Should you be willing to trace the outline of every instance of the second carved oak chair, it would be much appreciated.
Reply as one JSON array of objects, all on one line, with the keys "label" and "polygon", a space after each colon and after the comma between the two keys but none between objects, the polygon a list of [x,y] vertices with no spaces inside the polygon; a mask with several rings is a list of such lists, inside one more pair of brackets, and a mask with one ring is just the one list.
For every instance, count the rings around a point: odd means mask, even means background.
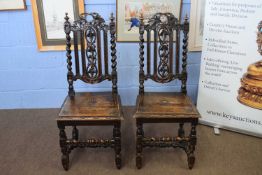
[{"label": "second carved oak chair", "polygon": [[[67,77],[69,88],[68,95],[63,104],[57,120],[57,124],[60,131],[60,144],[62,155],[62,164],[64,169],[68,171],[69,165],[69,154],[74,148],[81,147],[79,148],[89,147],[93,148],[98,147],[110,147],[115,149],[115,164],[119,170],[121,167],[121,133],[120,129],[121,125],[122,115],[120,98],[118,94],[117,85],[117,71],[115,34],[116,30],[115,25],[115,18],[111,14],[110,23],[108,26],[98,13],[86,13],[81,15],[80,14],[80,19],[75,21],[71,24],[66,13],[64,28],[66,35],[67,65],[68,70]],[[113,125],[113,134],[112,138],[106,139],[94,139],[80,140],[77,126],[88,126],[91,125]],[[74,92],[73,82],[77,80],[82,80],[83,82],[92,84],[99,83],[105,80],[112,81],[112,91],[108,92]],[[71,44],[71,40],[70,33],[73,33],[74,39],[73,38],[75,64],[74,68],[72,67]],[[109,69],[108,42],[108,35],[111,35],[111,69]],[[65,126],[72,126],[72,137],[68,138],[65,131]],[[91,16],[91,20],[86,20],[90,18]]]},{"label": "second carved oak chair", "polygon": [[[187,17],[182,25],[179,21],[172,13],[157,13],[150,19],[147,24],[144,24],[143,18],[141,18],[139,31],[140,35],[140,53],[139,90],[139,94],[137,97],[136,111],[134,115],[137,127],[136,136],[136,165],[139,170],[142,166],[142,152],[145,147],[177,147],[181,148],[186,152],[188,159],[188,165],[190,169],[193,167],[195,160],[194,152],[197,140],[196,133],[196,126],[198,123],[198,119],[200,116],[194,105],[187,95],[187,88],[186,84],[187,80],[187,55],[188,35],[189,25]],[[159,138],[151,137],[145,137],[142,125],[146,123],[179,123],[178,135],[175,137],[163,137]],[[170,93],[164,92],[144,92],[144,81],[150,79],[159,83],[167,83],[177,79],[181,81],[181,92],[174,92]],[[190,133],[187,137],[183,127],[185,123],[191,123],[191,129]],[[180,65],[180,35],[183,31],[182,62]],[[144,43],[146,40],[146,58],[145,56]],[[144,62],[146,59],[146,70],[144,70]],[[174,48],[174,38],[176,40],[176,44]],[[175,48],[175,54],[173,51]]]}]

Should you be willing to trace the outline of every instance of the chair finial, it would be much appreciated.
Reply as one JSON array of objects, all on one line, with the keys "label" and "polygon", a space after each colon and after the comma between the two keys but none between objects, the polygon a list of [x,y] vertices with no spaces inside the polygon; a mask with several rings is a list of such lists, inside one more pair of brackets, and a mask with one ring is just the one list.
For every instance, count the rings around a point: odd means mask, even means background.
[{"label": "chair finial", "polygon": [[112,12],[110,16],[110,21],[113,22],[114,22],[115,18],[113,12]]},{"label": "chair finial", "polygon": [[142,12],[139,18],[140,19],[140,23],[142,23],[143,25],[144,21],[144,17]]},{"label": "chair finial", "polygon": [[69,21],[68,13],[66,11],[65,16],[64,20],[65,19],[67,21]]},{"label": "chair finial", "polygon": [[185,23],[187,23],[189,19],[188,14],[186,14],[185,17],[184,21],[185,19]]}]

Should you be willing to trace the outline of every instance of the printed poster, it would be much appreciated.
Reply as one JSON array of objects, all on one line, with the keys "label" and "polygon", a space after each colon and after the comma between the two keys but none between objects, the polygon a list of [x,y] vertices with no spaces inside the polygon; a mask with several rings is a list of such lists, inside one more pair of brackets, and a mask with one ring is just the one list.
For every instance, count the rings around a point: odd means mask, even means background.
[{"label": "printed poster", "polygon": [[249,1],[245,0],[207,0],[206,5],[204,28],[203,45],[201,64],[201,69],[197,107],[202,117],[200,121],[207,124],[240,132],[262,137],[262,54],[261,50],[262,40],[262,0],[256,0]]}]

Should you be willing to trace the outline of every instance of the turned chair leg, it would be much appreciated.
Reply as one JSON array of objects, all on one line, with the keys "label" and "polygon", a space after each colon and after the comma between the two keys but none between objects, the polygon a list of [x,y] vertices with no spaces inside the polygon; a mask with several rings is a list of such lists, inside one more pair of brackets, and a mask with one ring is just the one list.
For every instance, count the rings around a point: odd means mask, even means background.
[{"label": "turned chair leg", "polygon": [[73,140],[78,140],[79,138],[79,132],[76,126],[73,126],[72,135]]},{"label": "turned chair leg", "polygon": [[181,138],[184,138],[185,134],[184,128],[182,127],[184,127],[184,123],[180,123],[179,126],[178,132],[178,136]]},{"label": "turned chair leg", "polygon": [[188,149],[187,155],[188,159],[188,165],[189,169],[192,169],[194,165],[195,161],[195,158],[194,153],[197,140],[196,133],[196,123],[192,123],[191,126],[190,139]]},{"label": "turned chair leg", "polygon": [[60,144],[62,155],[61,160],[63,167],[66,171],[69,169],[69,152],[68,148],[66,144],[67,137],[65,131],[65,126],[59,126],[60,134],[59,132],[60,140]]},{"label": "turned chair leg", "polygon": [[136,165],[137,169],[141,169],[142,167],[142,151],[143,147],[142,144],[144,135],[143,130],[143,124],[139,122],[137,122],[137,130],[136,135],[137,133],[136,140]]},{"label": "turned chair leg", "polygon": [[115,143],[114,147],[115,151],[115,163],[117,168],[120,169],[121,169],[122,164],[121,155],[121,131],[120,127],[121,129],[121,124],[119,123],[117,124],[115,124],[114,127],[113,132],[113,136]]}]

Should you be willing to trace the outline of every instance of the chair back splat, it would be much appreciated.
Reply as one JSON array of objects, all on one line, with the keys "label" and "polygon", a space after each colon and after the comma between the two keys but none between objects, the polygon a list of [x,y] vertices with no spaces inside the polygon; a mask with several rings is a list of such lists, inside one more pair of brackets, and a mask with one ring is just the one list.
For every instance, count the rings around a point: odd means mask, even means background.
[{"label": "chair back splat", "polygon": [[[188,17],[186,17],[184,23],[180,24],[179,20],[171,13],[157,13],[150,19],[145,23],[142,15],[140,21],[139,33],[140,35],[140,49],[139,47],[140,56],[139,54],[140,59],[139,64],[140,62],[139,80],[140,84],[139,89],[139,93],[142,94],[144,93],[144,81],[150,79],[156,82],[161,83],[167,83],[173,80],[177,79],[181,80],[181,91],[186,94],[187,92],[186,86],[187,78],[187,56],[188,36],[189,28]],[[183,31],[182,62],[182,70],[180,70],[180,39],[181,31]],[[146,41],[146,56],[147,68],[145,73],[144,69],[144,61],[145,59],[144,44]],[[174,38],[175,40],[175,55],[174,52]],[[175,70],[174,67],[174,62],[175,64]]]},{"label": "chair back splat", "polygon": [[[112,92],[117,94],[117,72],[116,67],[117,63],[116,50],[116,39],[115,35],[116,31],[115,19],[112,13],[111,16],[109,25],[106,24],[104,19],[97,13],[84,13],[80,15],[79,20],[74,21],[71,25],[68,15],[66,14],[64,26],[64,30],[66,34],[66,42],[67,70],[68,68],[67,78],[69,86],[69,96],[72,97],[75,95],[73,84],[73,82],[79,79],[86,83],[94,84],[99,83],[105,80],[112,81]],[[108,34],[111,38],[110,40],[111,48],[111,73],[109,68],[108,43]],[[75,71],[73,72],[72,66],[71,43],[74,45]],[[73,33],[73,42],[71,40],[71,33]],[[91,20],[87,19],[91,18]]]}]

